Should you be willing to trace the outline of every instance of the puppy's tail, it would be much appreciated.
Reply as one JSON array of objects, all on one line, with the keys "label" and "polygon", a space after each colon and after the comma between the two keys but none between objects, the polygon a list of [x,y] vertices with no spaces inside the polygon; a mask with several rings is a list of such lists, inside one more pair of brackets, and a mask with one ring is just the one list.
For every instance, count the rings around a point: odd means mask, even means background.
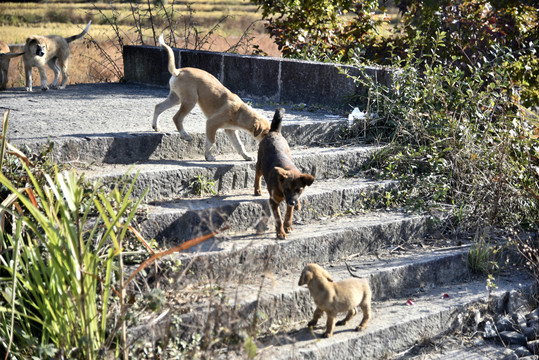
[{"label": "puppy's tail", "polygon": [[285,112],[285,109],[281,108],[277,108],[274,115],[271,125],[270,130],[270,132],[279,132],[280,134],[281,130],[282,118]]},{"label": "puppy's tail", "polygon": [[350,266],[349,267],[348,263],[345,262],[345,264],[347,268],[347,269],[351,276],[357,278],[361,278],[361,277],[356,275],[353,273],[352,272]]},{"label": "puppy's tail", "polygon": [[65,40],[69,43],[73,41],[81,38],[87,34],[90,26],[91,24],[91,19],[84,29],[80,34],[65,38]]},{"label": "puppy's tail", "polygon": [[166,44],[163,37],[162,33],[159,37],[159,42],[160,46],[164,47],[166,50],[168,54],[168,69],[169,73],[175,76],[177,76],[180,74],[180,70],[176,68],[175,64],[175,60],[174,53],[171,47]]}]

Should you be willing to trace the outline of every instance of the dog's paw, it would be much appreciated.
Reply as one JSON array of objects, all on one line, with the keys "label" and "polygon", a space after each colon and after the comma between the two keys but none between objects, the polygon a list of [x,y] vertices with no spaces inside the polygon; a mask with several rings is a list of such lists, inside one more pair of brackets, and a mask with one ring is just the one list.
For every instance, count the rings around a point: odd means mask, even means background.
[{"label": "dog's paw", "polygon": [[27,92],[32,92],[33,91],[31,87],[27,87],[25,88]]},{"label": "dog's paw", "polygon": [[287,238],[287,236],[285,232],[283,231],[281,232],[277,232],[277,238],[283,240]]},{"label": "dog's paw", "polygon": [[40,89],[43,91],[46,91],[50,88],[48,86],[44,86]]},{"label": "dog's paw", "polygon": [[307,325],[307,327],[312,328],[317,324],[317,321],[310,321]]},{"label": "dog's paw", "polygon": [[361,331],[365,330],[366,326],[362,326],[360,325],[358,326],[357,326],[355,330],[358,332],[362,332]]},{"label": "dog's paw", "polygon": [[205,157],[207,161],[216,161],[216,157],[212,155],[206,155]]},{"label": "dog's paw", "polygon": [[323,333],[325,334],[322,334],[322,338],[328,338],[332,336],[332,334],[327,333]]},{"label": "dog's paw", "polygon": [[261,196],[262,194],[261,190],[259,189],[255,189],[254,194],[254,196]]},{"label": "dog's paw", "polygon": [[293,229],[291,225],[289,226],[285,226],[284,229],[285,233],[289,233],[292,232]]},{"label": "dog's paw", "polygon": [[180,131],[180,137],[184,140],[188,141],[192,141],[192,137],[184,130]]},{"label": "dog's paw", "polygon": [[255,159],[253,157],[246,155],[244,156],[243,156],[246,161],[254,161]]}]

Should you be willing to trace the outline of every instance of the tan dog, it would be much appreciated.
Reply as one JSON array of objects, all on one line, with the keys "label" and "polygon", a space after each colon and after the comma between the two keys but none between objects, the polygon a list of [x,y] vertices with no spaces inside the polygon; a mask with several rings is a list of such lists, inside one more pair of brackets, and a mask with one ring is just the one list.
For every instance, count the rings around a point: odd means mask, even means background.
[{"label": "tan dog", "polygon": [[[327,271],[317,264],[311,263],[303,269],[298,285],[302,285],[307,284],[311,295],[317,307],[314,313],[313,318],[308,324],[308,328],[314,326],[318,321],[324,312],[327,314],[327,321],[326,330],[322,337],[331,337],[335,326],[345,325],[351,318],[357,314],[357,306],[361,307],[363,314],[363,319],[355,331],[360,331],[365,329],[370,318],[371,310],[371,301],[372,293],[367,280],[360,278],[352,278],[337,282],[334,282],[331,276]],[[346,318],[336,323],[335,322],[337,314],[343,312],[347,312]]]},{"label": "tan dog", "polygon": [[[26,91],[32,91],[32,68],[37,67],[39,71],[41,80],[41,90],[45,91],[49,89],[47,85],[47,75],[46,64],[53,70],[55,76],[50,88],[55,88],[64,89],[68,79],[68,65],[70,53],[69,43],[82,37],[88,32],[91,22],[90,20],[86,27],[80,34],[65,38],[58,35],[53,35],[43,36],[33,35],[27,38],[25,44],[23,57],[26,80]],[[58,88],[59,73],[62,72],[62,82]]]},{"label": "tan dog", "polygon": [[14,57],[20,56],[24,53],[11,53],[8,44],[5,42],[0,40],[0,90],[5,90],[7,87],[8,78],[8,74],[10,59]]},{"label": "tan dog", "polygon": [[184,117],[196,106],[197,102],[207,118],[206,127],[206,138],[205,159],[213,162],[216,158],[210,153],[215,142],[216,133],[218,129],[223,129],[238,153],[247,161],[253,161],[252,157],[248,155],[236,132],[239,129],[247,132],[259,141],[268,133],[270,126],[269,121],[259,115],[236,95],[231,92],[213,76],[207,72],[196,68],[185,68],[177,69],[175,65],[174,53],[170,47],[164,43],[163,34],[159,38],[160,45],[168,51],[168,69],[172,76],[169,81],[170,92],[166,100],[156,105],[153,117],[153,130],[161,131],[159,125],[159,115],[166,110],[181,103],[180,110],[172,117],[177,129],[184,140],[191,141],[191,137],[185,130],[183,126]]},{"label": "tan dog", "polygon": [[[293,162],[288,144],[286,140],[281,134],[281,126],[284,109],[279,108],[275,112],[268,135],[260,142],[259,146],[255,177],[254,190],[255,197],[261,195],[261,178],[264,177],[270,196],[270,205],[275,219],[275,223],[277,238],[282,239],[286,238],[286,233],[292,231],[292,227],[293,213],[294,209],[299,210],[300,206],[299,199],[306,186],[310,186],[315,179],[312,175],[300,172]],[[286,202],[287,207],[284,224],[281,217],[279,205],[282,201]]]}]

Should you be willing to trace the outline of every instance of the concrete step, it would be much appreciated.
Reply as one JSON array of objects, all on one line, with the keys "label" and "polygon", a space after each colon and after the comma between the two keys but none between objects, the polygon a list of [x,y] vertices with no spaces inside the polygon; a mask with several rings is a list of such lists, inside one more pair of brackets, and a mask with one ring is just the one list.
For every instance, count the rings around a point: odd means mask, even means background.
[{"label": "concrete step", "polygon": [[[91,181],[99,179],[106,184],[114,184],[120,179],[127,175],[128,181],[137,176],[133,193],[135,197],[141,196],[147,188],[148,192],[145,197],[146,202],[170,200],[193,195],[193,190],[191,183],[199,177],[213,183],[212,187],[219,195],[224,195],[232,190],[245,189],[247,194],[253,192],[255,168],[255,162],[248,162],[241,159],[239,155],[233,155],[234,160],[207,162],[201,158],[190,160],[149,160],[130,165],[115,165],[101,164],[83,168],[78,171],[84,173],[86,178]],[[357,171],[380,148],[379,146],[350,146],[338,148],[332,147],[298,147],[291,149],[296,166],[302,171],[314,175],[317,180],[344,177]]]},{"label": "concrete step", "polygon": [[[298,329],[282,332],[258,343],[257,359],[307,359],[311,360],[324,359],[384,359],[408,349],[419,342],[457,331],[463,328],[466,315],[474,308],[497,303],[509,292],[516,290],[526,292],[525,288],[532,283],[528,278],[513,273],[511,277],[499,278],[497,282],[498,288],[489,295],[484,280],[466,280],[454,283],[445,283],[439,286],[434,284],[415,293],[383,301],[375,300],[372,305],[374,315],[364,332],[356,332],[355,327],[359,324],[361,314],[344,326],[338,327],[330,339],[320,338],[325,329],[325,315],[313,330],[305,328],[307,321],[301,321]],[[413,305],[406,303],[411,298]]]},{"label": "concrete step", "polygon": [[428,217],[392,212],[381,211],[358,215],[345,215],[321,218],[310,224],[296,225],[286,240],[276,240],[273,233],[269,231],[261,235],[241,233],[226,231],[211,239],[176,256],[185,264],[188,264],[194,274],[203,273],[209,266],[220,279],[244,279],[258,276],[268,271],[301,271],[306,258],[311,262],[327,263],[358,254],[371,254],[382,249],[423,238],[429,229],[431,222]]},{"label": "concrete step", "polygon": [[[237,314],[244,322],[243,326],[247,326],[256,313],[261,313],[266,320],[257,322],[257,330],[264,335],[270,329],[274,329],[280,324],[288,333],[312,317],[315,306],[306,286],[297,286],[303,266],[315,261],[328,270],[336,282],[350,277],[342,258],[336,256],[328,262],[323,262],[315,255],[306,254],[302,259],[290,259],[289,268],[273,269],[271,263],[278,260],[271,256],[263,262],[269,266],[262,272],[244,272],[243,276],[237,277],[233,280],[215,279],[216,283],[227,285],[223,290],[232,308],[239,309]],[[451,283],[459,282],[470,279],[466,264],[467,245],[456,249],[435,251],[416,251],[403,256],[395,255],[388,255],[381,258],[371,255],[360,255],[347,260],[356,275],[368,278],[373,294],[373,301],[379,302],[414,296],[421,290],[432,289]],[[200,308],[193,306],[183,321],[191,327],[205,323],[212,315],[202,309],[206,305],[202,303]],[[211,267],[198,274],[210,272],[220,273]],[[384,245],[385,254],[390,248],[388,243]],[[320,325],[325,324],[321,318]],[[316,243],[316,238],[311,243]]]},{"label": "concrete step", "polygon": [[[141,232],[146,239],[155,238],[161,242],[178,243],[203,235],[229,225],[232,232],[263,233],[270,238],[275,238],[273,222],[273,217],[269,208],[267,191],[264,190],[262,196],[247,195],[245,189],[231,191],[228,195],[202,198],[193,198],[162,202],[157,202],[146,207],[146,219],[141,222]],[[306,189],[301,199],[302,209],[294,212],[294,221],[295,225],[310,223],[321,218],[342,214],[367,207],[371,198],[380,199],[390,188],[394,183],[390,181],[374,181],[356,178],[341,178],[316,181]],[[284,216],[285,204],[281,203],[281,212]]]},{"label": "concrete step", "polygon": [[[27,148],[34,152],[38,152],[50,141],[54,142],[53,154],[56,161],[90,164],[94,163],[125,164],[151,160],[179,160],[202,159],[204,152],[206,119],[197,105],[185,119],[185,128],[193,137],[192,141],[181,140],[171,118],[178,109],[174,108],[166,111],[161,115],[161,125],[164,131],[160,133],[151,130],[151,119],[155,105],[166,98],[168,91],[164,89],[147,87],[91,84],[93,86],[81,86],[76,89],[82,92],[98,93],[100,97],[99,106],[91,98],[86,99],[84,94],[70,93],[65,92],[54,97],[54,121],[50,121],[50,111],[43,113],[42,104],[32,99],[26,99],[29,95],[18,92],[3,99],[7,108],[13,108],[10,118],[9,138],[12,143],[22,149]],[[339,142],[347,126],[347,119],[320,111],[316,112],[298,111],[289,107],[283,121],[283,133],[291,146],[311,146]],[[229,159],[231,154],[236,153],[223,132],[218,131],[214,152],[218,160]],[[257,143],[248,135],[240,130],[240,136],[248,152],[255,154],[257,150]],[[271,121],[275,107],[257,107],[256,111]],[[74,105],[83,110],[73,110]]]},{"label": "concrete step", "polygon": [[[257,359],[380,359],[408,348],[421,339],[438,336],[463,325],[463,314],[469,306],[489,300],[496,302],[496,297],[514,289],[521,290],[531,283],[528,277],[514,272],[509,280],[502,276],[496,278],[497,289],[489,295],[484,279],[478,279],[468,272],[466,263],[467,245],[445,249],[418,248],[400,253],[386,247],[376,255],[364,255],[347,259],[356,275],[368,278],[373,292],[373,317],[366,330],[359,333],[354,330],[361,318],[361,313],[345,327],[337,327],[332,338],[328,339],[319,338],[325,328],[325,315],[313,331],[305,328],[313,313],[315,306],[308,289],[297,285],[301,271],[295,269],[317,260],[316,256],[305,255],[300,261],[291,257],[289,269],[268,270],[233,280],[214,277],[220,273],[209,264],[205,270],[189,268],[200,278],[211,279],[210,284],[215,291],[208,294],[206,300],[196,299],[157,315],[152,327],[132,327],[132,336],[138,336],[142,333],[162,333],[161,326],[168,326],[171,315],[181,318],[180,325],[171,336],[189,338],[195,329],[205,329],[208,333],[223,328],[240,333],[249,328],[255,328],[259,336],[257,340]],[[334,259],[327,263],[320,262],[337,281],[350,277],[342,260]],[[408,299],[413,300],[413,305],[406,304]],[[264,263],[273,263],[272,257]]]}]

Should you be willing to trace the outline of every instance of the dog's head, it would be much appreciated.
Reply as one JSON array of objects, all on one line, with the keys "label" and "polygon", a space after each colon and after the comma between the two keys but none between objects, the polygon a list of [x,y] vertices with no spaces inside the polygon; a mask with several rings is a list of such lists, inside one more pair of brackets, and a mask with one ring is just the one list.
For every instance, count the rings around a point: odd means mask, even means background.
[{"label": "dog's head", "polygon": [[280,167],[276,167],[276,171],[278,172],[278,178],[280,189],[284,195],[286,202],[288,206],[296,206],[299,202],[299,198],[304,190],[305,186],[309,186],[314,182],[314,177],[310,174],[288,171]]},{"label": "dog's head", "polygon": [[36,36],[31,36],[26,39],[26,46],[28,53],[32,56],[44,57],[46,50],[46,43],[42,41],[40,37]]},{"label": "dog's head", "polygon": [[298,283],[299,287],[306,284],[308,285],[314,278],[324,279],[330,282],[334,282],[331,276],[324,268],[314,263],[312,263],[304,267]]},{"label": "dog's head", "polygon": [[270,130],[270,124],[266,119],[262,118],[257,118],[259,119],[256,119],[253,125],[253,137],[259,141],[260,141],[267,135]]}]

